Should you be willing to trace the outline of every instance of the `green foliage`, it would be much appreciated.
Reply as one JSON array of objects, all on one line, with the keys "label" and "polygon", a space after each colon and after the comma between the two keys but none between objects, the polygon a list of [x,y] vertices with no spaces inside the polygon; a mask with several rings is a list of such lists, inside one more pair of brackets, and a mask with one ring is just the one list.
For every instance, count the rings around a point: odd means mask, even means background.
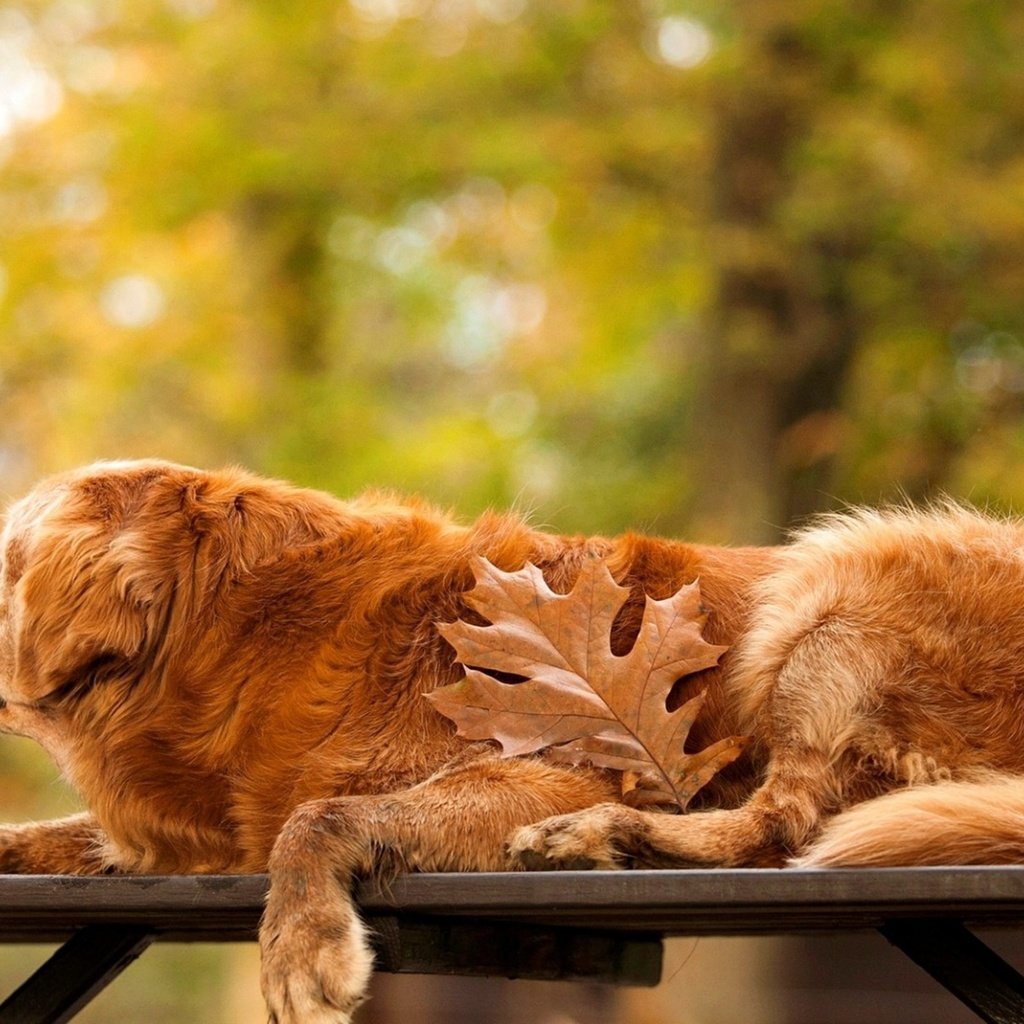
[{"label": "green foliage", "polygon": [[[1,469],[13,491],[41,472],[100,455],[157,453],[201,464],[230,460],[346,492],[377,482],[419,490],[466,511],[517,501],[563,527],[607,530],[638,522],[673,530],[717,520],[752,535],[831,496],[857,499],[955,485],[1006,502],[1024,485],[1002,475],[1018,436],[1014,383],[981,385],[985,365],[1019,362],[1022,190],[1019,144],[1024,95],[1015,60],[1024,27],[1014,8],[956,0],[936,19],[923,2],[852,7],[826,1],[688,6],[376,0],[294,6],[182,0],[124,5],[79,1],[4,8],[4,37],[61,99],[21,118],[4,137],[2,371],[6,408]],[[703,496],[734,477],[751,481],[761,497],[739,521]],[[713,405],[727,421],[748,415],[760,439],[723,449]],[[967,323],[982,341],[960,344]]]}]

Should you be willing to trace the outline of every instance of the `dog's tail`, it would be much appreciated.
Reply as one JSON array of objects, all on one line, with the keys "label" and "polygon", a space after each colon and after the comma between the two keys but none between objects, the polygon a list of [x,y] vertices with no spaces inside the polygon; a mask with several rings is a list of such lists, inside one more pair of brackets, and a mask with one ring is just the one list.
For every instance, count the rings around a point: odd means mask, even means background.
[{"label": "dog's tail", "polygon": [[900,790],[857,805],[833,818],[807,850],[790,864],[799,867],[874,867],[916,865],[1024,864],[1024,777],[994,775],[973,781],[946,782]]}]

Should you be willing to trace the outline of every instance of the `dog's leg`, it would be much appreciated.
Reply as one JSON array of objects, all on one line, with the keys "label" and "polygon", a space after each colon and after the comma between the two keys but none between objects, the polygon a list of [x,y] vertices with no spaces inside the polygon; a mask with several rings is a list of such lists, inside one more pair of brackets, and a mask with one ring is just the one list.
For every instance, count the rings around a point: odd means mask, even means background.
[{"label": "dog's leg", "polygon": [[102,874],[110,870],[106,835],[89,813],[83,813],[56,820],[0,825],[0,873],[13,874]]},{"label": "dog's leg", "polygon": [[373,963],[363,929],[349,896],[353,879],[396,870],[452,871],[507,869],[504,838],[516,827],[554,812],[576,809],[613,797],[618,784],[602,773],[561,767],[530,759],[502,760],[488,756],[444,770],[415,788],[388,795],[324,799],[302,805],[291,815],[276,843],[270,859],[271,887],[260,935],[263,964],[263,989],[272,1022],[279,1024],[346,1024],[363,997]]},{"label": "dog's leg", "polygon": [[774,768],[767,782],[741,808],[676,815],[649,812],[618,804],[604,804],[567,815],[553,817],[515,830],[509,841],[510,855],[531,870],[563,868],[656,868],[718,866],[781,866],[794,851],[801,849],[817,829],[825,796],[818,779],[830,774],[825,758],[813,751],[795,751]]},{"label": "dog's leg", "polygon": [[[884,731],[871,717],[878,686],[890,675],[884,655],[872,654],[857,630],[823,616],[823,625],[782,645],[785,655],[771,670],[757,730],[761,746],[770,750],[761,785],[740,808],[666,816],[616,804],[602,805],[521,828],[510,839],[510,853],[529,869],[578,867],[584,864],[596,867],[780,866],[812,840],[826,819],[859,797],[852,789],[851,774],[842,768],[856,762],[869,740],[876,748]],[[748,661],[756,666],[771,665],[769,654],[747,650]]]}]

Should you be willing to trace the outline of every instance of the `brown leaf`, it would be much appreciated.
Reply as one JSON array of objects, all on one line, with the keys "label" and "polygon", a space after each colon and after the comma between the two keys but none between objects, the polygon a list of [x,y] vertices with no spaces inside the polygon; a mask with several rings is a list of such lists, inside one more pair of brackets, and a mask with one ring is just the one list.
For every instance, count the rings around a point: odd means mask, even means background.
[{"label": "brown leaf", "polygon": [[[616,584],[605,564],[597,559],[586,563],[570,594],[554,594],[535,565],[509,574],[480,558],[473,566],[477,586],[465,596],[467,604],[492,624],[482,627],[459,621],[439,627],[466,669],[466,679],[426,695],[438,710],[457,723],[459,734],[469,739],[496,739],[508,757],[546,749],[553,759],[637,773],[643,780],[646,803],[673,801],[682,809],[714,774],[741,754],[744,741],[733,736],[690,756],[682,747],[703,702],[703,693],[673,712],[666,711],[667,695],[678,678],[714,666],[726,648],[709,645],[700,635],[704,620],[697,582],[662,601],[647,598],[639,633],[631,652],[621,656],[611,653],[611,625],[630,592]],[[527,681],[508,684],[492,677],[488,672],[517,675]]]}]

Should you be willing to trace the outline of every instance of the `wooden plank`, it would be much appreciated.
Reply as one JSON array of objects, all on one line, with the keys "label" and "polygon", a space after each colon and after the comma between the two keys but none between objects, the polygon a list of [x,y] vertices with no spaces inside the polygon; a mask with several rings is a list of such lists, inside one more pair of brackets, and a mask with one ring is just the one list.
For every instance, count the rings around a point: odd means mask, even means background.
[{"label": "wooden plank", "polygon": [[1024,868],[978,868],[787,870],[756,869],[601,872],[565,872],[405,876],[392,883],[385,898],[364,889],[359,897],[365,913],[373,913],[382,901],[448,916],[499,917],[510,920],[557,921],[565,925],[601,924],[605,927],[652,930],[675,935],[714,934],[763,934],[877,927],[889,919],[905,917],[958,917],[978,923],[1007,924],[1024,923]]},{"label": "wooden plank", "polygon": [[[875,928],[895,918],[953,917],[977,924],[1024,924],[1024,868],[910,868],[906,869],[580,872],[409,875],[392,880],[384,894],[365,884],[356,892],[365,916],[409,915],[660,933],[668,935],[805,933],[820,930]],[[85,878],[62,876],[0,876],[0,941],[46,940],[68,935],[70,928],[99,923],[144,923],[174,941],[240,941],[254,937],[267,887],[266,876],[152,876]]]},{"label": "wooden plank", "polygon": [[75,928],[96,924],[142,924],[158,932],[161,939],[175,941],[250,941],[255,938],[267,888],[267,876],[145,876],[101,877],[0,875],[0,942],[64,941]]},{"label": "wooden plank", "polygon": [[880,929],[887,939],[968,1006],[987,1024],[1020,1024],[1024,1019],[1024,978],[958,921],[891,921]]},{"label": "wooden plank", "polygon": [[113,980],[148,947],[154,937],[152,931],[142,926],[92,925],[77,932],[21,986],[0,1005],[0,1024],[64,1024]]},{"label": "wooden plank", "polygon": [[[798,933],[883,927],[892,940],[996,1024],[1024,1020],[1024,995],[985,946],[960,934],[961,922],[1012,925],[1024,924],[1024,868],[912,868],[821,871],[728,870],[407,875],[391,881],[384,893],[367,884],[357,888],[357,898],[372,930],[381,967],[386,970],[596,979],[653,984],[660,964],[661,935]],[[7,1005],[0,1024],[69,1019],[63,1007],[101,988],[154,937],[182,941],[230,941],[254,939],[267,888],[266,876],[152,876],[85,878],[62,876],[0,876],[0,941],[43,941],[83,928]],[[25,1000],[48,996],[61,1004],[50,1017],[22,1011]],[[51,980],[58,977],[80,977],[68,988]]]}]

